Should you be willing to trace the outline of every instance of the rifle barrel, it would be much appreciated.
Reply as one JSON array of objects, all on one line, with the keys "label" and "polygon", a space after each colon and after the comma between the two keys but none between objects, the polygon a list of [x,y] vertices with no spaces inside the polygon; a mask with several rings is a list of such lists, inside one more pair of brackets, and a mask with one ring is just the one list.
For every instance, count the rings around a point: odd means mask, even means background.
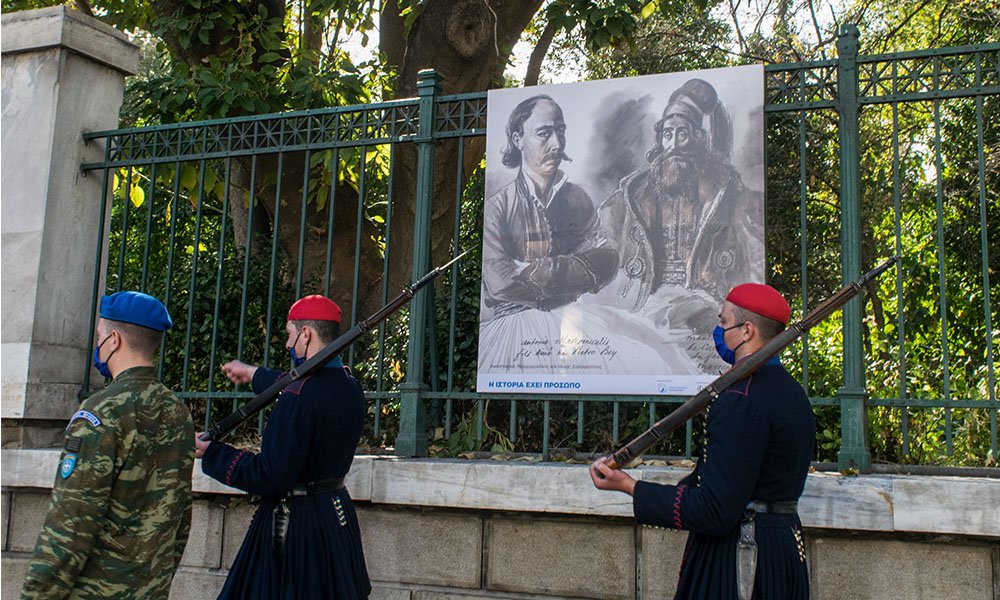
[{"label": "rifle barrel", "polygon": [[613,469],[620,469],[638,457],[666,435],[700,413],[717,397],[731,385],[754,372],[811,328],[828,317],[859,293],[867,282],[873,280],[898,261],[895,255],[864,275],[858,280],[845,285],[841,290],[823,302],[801,320],[770,340],[759,350],[729,369],[668,415],[607,458],[604,463]]},{"label": "rifle barrel", "polygon": [[405,287],[402,292],[368,318],[358,322],[349,330],[325,346],[301,365],[292,369],[280,377],[270,386],[203,434],[200,439],[204,441],[216,440],[221,441],[227,437],[244,422],[274,401],[285,387],[297,379],[308,375],[323,367],[349,347],[369,329],[387,318],[412,299],[415,293],[435,279],[449,267],[467,254],[470,250],[466,250],[445,264],[430,271],[413,283]]}]

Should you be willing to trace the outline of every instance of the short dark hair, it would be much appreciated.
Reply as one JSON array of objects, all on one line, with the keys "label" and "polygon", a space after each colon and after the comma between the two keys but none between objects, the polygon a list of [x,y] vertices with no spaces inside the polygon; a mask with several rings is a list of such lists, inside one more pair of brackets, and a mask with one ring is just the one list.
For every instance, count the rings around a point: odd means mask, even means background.
[{"label": "short dark hair", "polygon": [[130,323],[109,320],[109,329],[113,329],[119,331],[122,335],[129,349],[149,360],[152,360],[162,344],[163,336],[163,332],[152,329],[142,326]]},{"label": "short dark hair", "polygon": [[522,101],[515,107],[509,116],[506,128],[507,144],[502,151],[502,164],[511,168],[520,166],[522,161],[521,151],[513,143],[513,133],[523,135],[523,124],[531,115],[537,103],[543,100],[549,101],[558,106],[558,105],[549,95],[539,94]]},{"label": "short dark hair", "polygon": [[734,320],[738,323],[743,323],[748,322],[753,323],[761,335],[762,341],[767,342],[775,337],[785,330],[785,325],[775,320],[765,317],[736,305],[732,305]]},{"label": "short dark hair", "polygon": [[304,326],[309,326],[319,336],[320,340],[324,345],[330,343],[339,336],[340,330],[340,325],[337,321],[323,320],[292,320],[291,323],[299,330]]}]

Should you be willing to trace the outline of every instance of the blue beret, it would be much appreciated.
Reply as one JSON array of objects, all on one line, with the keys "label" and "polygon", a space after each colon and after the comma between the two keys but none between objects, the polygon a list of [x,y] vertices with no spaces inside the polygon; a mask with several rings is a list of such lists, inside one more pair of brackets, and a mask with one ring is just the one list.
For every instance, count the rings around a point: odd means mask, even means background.
[{"label": "blue beret", "polygon": [[159,300],[145,293],[130,291],[123,291],[102,297],[100,305],[100,317],[109,320],[138,325],[158,331],[165,331],[173,326],[172,320],[166,308]]}]

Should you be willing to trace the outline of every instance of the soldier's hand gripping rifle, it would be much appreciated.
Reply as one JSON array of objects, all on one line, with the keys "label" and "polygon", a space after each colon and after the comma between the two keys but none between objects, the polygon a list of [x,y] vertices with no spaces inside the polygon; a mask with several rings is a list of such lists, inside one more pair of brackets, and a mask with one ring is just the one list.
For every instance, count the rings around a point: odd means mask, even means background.
[{"label": "soldier's hand gripping rifle", "polygon": [[222,441],[244,422],[274,401],[285,387],[297,379],[308,375],[323,367],[350,346],[368,330],[384,320],[411,300],[416,292],[432,281],[466,254],[467,250],[443,265],[432,270],[410,285],[405,287],[401,293],[368,318],[356,323],[353,328],[344,333],[328,344],[298,367],[294,367],[263,391],[202,435],[200,439],[204,441]]},{"label": "soldier's hand gripping rifle", "polygon": [[876,278],[896,262],[898,258],[892,257],[857,280],[847,285],[812,311],[800,321],[789,327],[758,350],[732,367],[667,416],[606,459],[605,464],[615,470],[623,467],[642,454],[662,438],[704,410],[707,405],[731,385],[757,370],[811,328],[825,319],[861,292],[867,282]]}]

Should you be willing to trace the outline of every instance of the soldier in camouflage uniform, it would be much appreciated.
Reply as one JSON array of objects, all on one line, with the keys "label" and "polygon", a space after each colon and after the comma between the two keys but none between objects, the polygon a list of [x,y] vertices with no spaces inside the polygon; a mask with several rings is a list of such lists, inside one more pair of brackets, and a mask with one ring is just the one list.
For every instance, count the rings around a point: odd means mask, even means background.
[{"label": "soldier in camouflage uniform", "polygon": [[194,456],[194,426],[189,411],[167,388],[157,382],[152,360],[165,330],[173,326],[166,308],[154,297],[134,292],[121,292],[102,298],[94,362],[99,372],[114,379],[105,389],[89,397],[71,418],[46,520],[35,547],[22,592],[22,599],[50,598],[135,598],[166,599],[189,534],[191,513],[191,479]]}]

